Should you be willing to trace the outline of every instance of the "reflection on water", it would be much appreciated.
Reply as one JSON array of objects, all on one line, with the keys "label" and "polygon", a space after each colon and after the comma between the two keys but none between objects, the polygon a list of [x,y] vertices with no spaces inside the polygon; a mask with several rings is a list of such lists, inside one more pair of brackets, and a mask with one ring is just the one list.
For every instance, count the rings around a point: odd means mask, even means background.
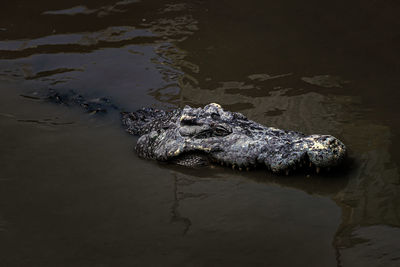
[{"label": "reflection on water", "polygon": [[318,76],[310,77],[302,77],[302,80],[308,83],[319,86],[328,88],[333,87],[343,87],[341,86],[345,83],[349,83],[347,81],[343,81],[340,77],[336,76],[324,75],[316,75]]},{"label": "reflection on water", "polygon": [[[61,90],[73,89],[83,94],[94,96],[107,96],[124,109],[133,110],[142,106],[154,106],[166,109],[187,105],[200,106],[216,101],[227,109],[241,112],[254,120],[267,125],[310,133],[333,134],[349,146],[352,165],[341,172],[320,177],[278,177],[262,172],[238,173],[218,167],[213,169],[191,170],[147,163],[140,160],[125,159],[133,143],[110,130],[109,135],[120,141],[109,141],[108,153],[116,154],[122,168],[136,174],[135,186],[147,188],[137,195],[154,194],[149,188],[157,181],[163,183],[162,199],[149,199],[134,206],[146,218],[134,225],[152,231],[160,228],[161,241],[155,234],[151,240],[175,246],[169,250],[159,250],[163,245],[149,246],[161,254],[170,253],[167,263],[226,264],[266,263],[262,255],[272,255],[269,263],[283,266],[292,262],[279,262],[278,258],[287,258],[283,247],[294,253],[293,260],[312,266],[331,265],[354,266],[355,262],[377,266],[378,262],[394,266],[399,263],[398,251],[394,248],[400,226],[400,185],[398,165],[399,109],[393,95],[398,85],[398,64],[392,60],[398,58],[395,49],[400,33],[396,32],[390,9],[386,6],[373,7],[388,13],[384,21],[369,14],[368,2],[360,12],[353,4],[348,4],[346,13],[339,4],[326,8],[311,2],[307,8],[294,4],[257,2],[253,7],[238,1],[198,1],[188,2],[152,1],[90,1],[84,6],[78,0],[51,4],[44,0],[42,5],[21,1],[18,16],[7,15],[3,9],[3,22],[0,26],[0,74],[3,102],[0,118],[3,127],[34,133],[41,147],[30,144],[32,157],[39,149],[46,157],[47,141],[61,136],[63,131],[69,131],[75,136],[95,135],[93,131],[83,129],[80,114],[68,119],[68,109],[49,107],[39,101],[18,96],[50,88]],[[21,164],[21,155],[3,156],[8,176],[18,176],[14,166]],[[0,212],[6,222],[14,223],[13,238],[20,239],[17,220],[4,203]],[[87,123],[104,131],[117,124],[90,117]],[[11,139],[11,129],[3,140],[14,140],[14,145],[6,151],[21,151],[22,138]],[[65,167],[74,163],[80,176],[88,166],[67,156]],[[169,218],[145,227],[141,224],[167,211]],[[120,232],[107,232],[113,237],[101,236],[109,241],[128,242],[127,247],[138,248],[128,241],[118,239]],[[131,220],[119,213],[120,219],[110,222],[105,228],[126,223]],[[30,14],[32,29],[25,26],[21,19],[22,14]],[[122,227],[143,242],[147,237]],[[356,9],[359,20],[355,25],[350,14]],[[370,35],[381,38],[383,44],[374,43]],[[152,176],[153,172],[169,178],[162,180]],[[217,252],[213,253],[201,248],[205,244]],[[373,27],[366,23],[365,17],[377,23]],[[126,173],[114,169],[122,180]],[[104,181],[107,177],[89,168]],[[343,21],[335,20],[336,14],[343,14]],[[152,205],[160,205],[152,212],[146,209]],[[126,201],[114,195],[118,205]],[[97,243],[88,240],[86,250]],[[84,209],[88,213],[93,207],[86,203]],[[86,179],[81,190],[91,184]],[[39,185],[35,190],[48,192]],[[15,182],[14,188],[26,186]],[[101,134],[92,140],[103,140]],[[100,163],[108,160],[94,157]],[[0,220],[0,233],[5,229]],[[114,144],[123,151],[112,149]],[[144,257],[136,263],[147,262]],[[77,216],[72,207],[71,216]],[[88,255],[98,255],[87,250]],[[60,150],[59,157],[66,157]],[[59,115],[45,114],[51,111]]]},{"label": "reflection on water", "polygon": [[[123,45],[125,45],[135,37],[140,37],[155,36],[151,32],[141,29],[136,29],[133,27],[121,27],[111,27],[97,32],[93,32],[70,34],[58,34],[30,40],[6,41],[0,43],[0,48],[3,52],[3,58],[11,57],[12,58],[25,57],[42,52],[49,53],[53,51],[56,53],[65,53],[69,52],[69,47],[74,53],[77,50],[88,50],[79,52],[89,52],[91,47],[93,51],[100,48],[103,46],[107,47],[107,44],[111,42],[116,43],[111,46],[116,47]],[[77,46],[88,46],[89,48],[84,48],[78,49]],[[12,57],[10,51],[16,51],[16,53]]]},{"label": "reflection on water", "polygon": [[129,4],[134,3],[139,1],[137,0],[124,0],[111,5],[103,6],[97,9],[90,9],[85,6],[77,6],[62,10],[46,11],[41,14],[48,15],[67,15],[88,14],[93,14],[93,13],[100,17],[106,16],[113,12],[124,12],[125,10],[120,8],[122,7]]}]

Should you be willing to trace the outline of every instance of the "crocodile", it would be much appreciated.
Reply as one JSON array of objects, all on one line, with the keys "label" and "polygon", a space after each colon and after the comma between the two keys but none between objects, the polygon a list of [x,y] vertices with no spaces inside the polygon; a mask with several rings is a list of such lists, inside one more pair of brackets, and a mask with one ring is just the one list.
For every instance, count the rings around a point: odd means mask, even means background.
[{"label": "crocodile", "polygon": [[164,162],[190,167],[218,164],[240,170],[247,170],[255,168],[265,168],[275,173],[281,173],[288,174],[300,169],[313,168],[318,173],[322,170],[328,170],[332,167],[340,165],[346,157],[346,146],[338,139],[330,135],[321,135],[317,134],[307,135],[299,132],[279,129],[262,125],[249,119],[241,113],[226,111],[218,103],[211,103],[203,107],[193,108],[187,105],[182,109],[176,109],[168,111],[151,108],[143,108],[133,112],[121,111],[106,98],[87,100],[80,95],[72,93],[62,95],[52,90],[47,98],[53,102],[71,105],[74,104],[83,107],[87,112],[96,113],[105,113],[109,107],[117,110],[120,114],[123,127],[128,133],[139,137],[135,149],[139,157]]}]

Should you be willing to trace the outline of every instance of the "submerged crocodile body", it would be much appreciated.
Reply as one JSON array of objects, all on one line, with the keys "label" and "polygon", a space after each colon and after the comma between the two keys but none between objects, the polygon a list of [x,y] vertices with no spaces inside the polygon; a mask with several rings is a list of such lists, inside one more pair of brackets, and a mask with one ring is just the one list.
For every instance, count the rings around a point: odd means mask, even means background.
[{"label": "submerged crocodile body", "polygon": [[[287,173],[297,169],[313,167],[318,171],[339,165],[344,159],[346,155],[346,147],[341,141],[331,135],[307,135],[293,131],[288,131],[264,126],[249,119],[240,113],[225,111],[219,104],[211,103],[202,108],[192,108],[188,106],[170,111],[166,111],[149,108],[144,108],[134,112],[121,112],[122,124],[128,133],[139,136],[136,146],[136,151],[140,157],[192,167],[215,163],[228,166],[242,170],[259,167],[267,168],[275,173]],[[104,98],[87,101],[79,95],[72,96],[61,95],[53,91],[48,98],[54,102],[68,104],[78,104],[90,112],[105,112],[110,107],[119,110]]]}]

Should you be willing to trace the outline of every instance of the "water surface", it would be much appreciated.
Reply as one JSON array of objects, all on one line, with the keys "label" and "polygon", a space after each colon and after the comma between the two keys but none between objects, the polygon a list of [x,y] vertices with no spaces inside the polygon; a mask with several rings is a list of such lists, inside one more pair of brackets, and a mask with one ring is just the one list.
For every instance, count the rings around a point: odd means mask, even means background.
[{"label": "water surface", "polygon": [[[137,265],[234,266],[396,266],[400,264],[400,221],[399,138],[400,34],[397,16],[400,6],[392,1],[321,1],[298,2],[294,1],[154,1],[34,1],[19,0],[5,5],[0,12],[0,170],[0,265],[5,266],[133,266]],[[243,113],[251,119],[267,125],[310,133],[326,133],[339,137],[349,148],[350,164],[335,174],[283,177],[259,171],[237,172],[219,167],[190,170],[139,159],[133,150],[136,139],[122,132],[117,113],[101,117],[86,114],[76,108],[54,105],[25,96],[50,89],[62,91],[72,89],[88,97],[106,96],[123,109],[132,110],[145,106],[169,109],[186,105],[201,106],[211,102],[220,103],[224,108]]]}]

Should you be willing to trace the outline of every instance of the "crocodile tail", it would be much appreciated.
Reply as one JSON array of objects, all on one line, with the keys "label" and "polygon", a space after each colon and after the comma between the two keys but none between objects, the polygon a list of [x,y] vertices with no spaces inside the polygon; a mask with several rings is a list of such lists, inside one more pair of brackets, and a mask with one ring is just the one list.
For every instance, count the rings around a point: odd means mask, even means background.
[{"label": "crocodile tail", "polygon": [[100,114],[107,113],[109,110],[120,111],[122,124],[126,131],[131,134],[140,136],[147,133],[151,132],[153,129],[162,127],[168,124],[169,120],[177,111],[171,112],[165,112],[167,111],[151,108],[143,108],[133,112],[126,112],[111,103],[109,99],[104,97],[98,98],[88,98],[81,95],[72,90],[65,92],[60,92],[53,89],[50,89],[43,98],[48,101],[58,104],[69,106],[79,106],[89,113],[95,114],[99,113]]},{"label": "crocodile tail", "polygon": [[72,90],[65,92],[59,92],[53,89],[49,89],[48,93],[46,95],[45,99],[49,101],[57,104],[61,104],[69,106],[79,106],[89,113],[107,113],[108,110],[119,110],[119,108],[113,104],[111,102],[108,98],[103,97],[99,98],[91,98],[89,99],[79,94]]}]

